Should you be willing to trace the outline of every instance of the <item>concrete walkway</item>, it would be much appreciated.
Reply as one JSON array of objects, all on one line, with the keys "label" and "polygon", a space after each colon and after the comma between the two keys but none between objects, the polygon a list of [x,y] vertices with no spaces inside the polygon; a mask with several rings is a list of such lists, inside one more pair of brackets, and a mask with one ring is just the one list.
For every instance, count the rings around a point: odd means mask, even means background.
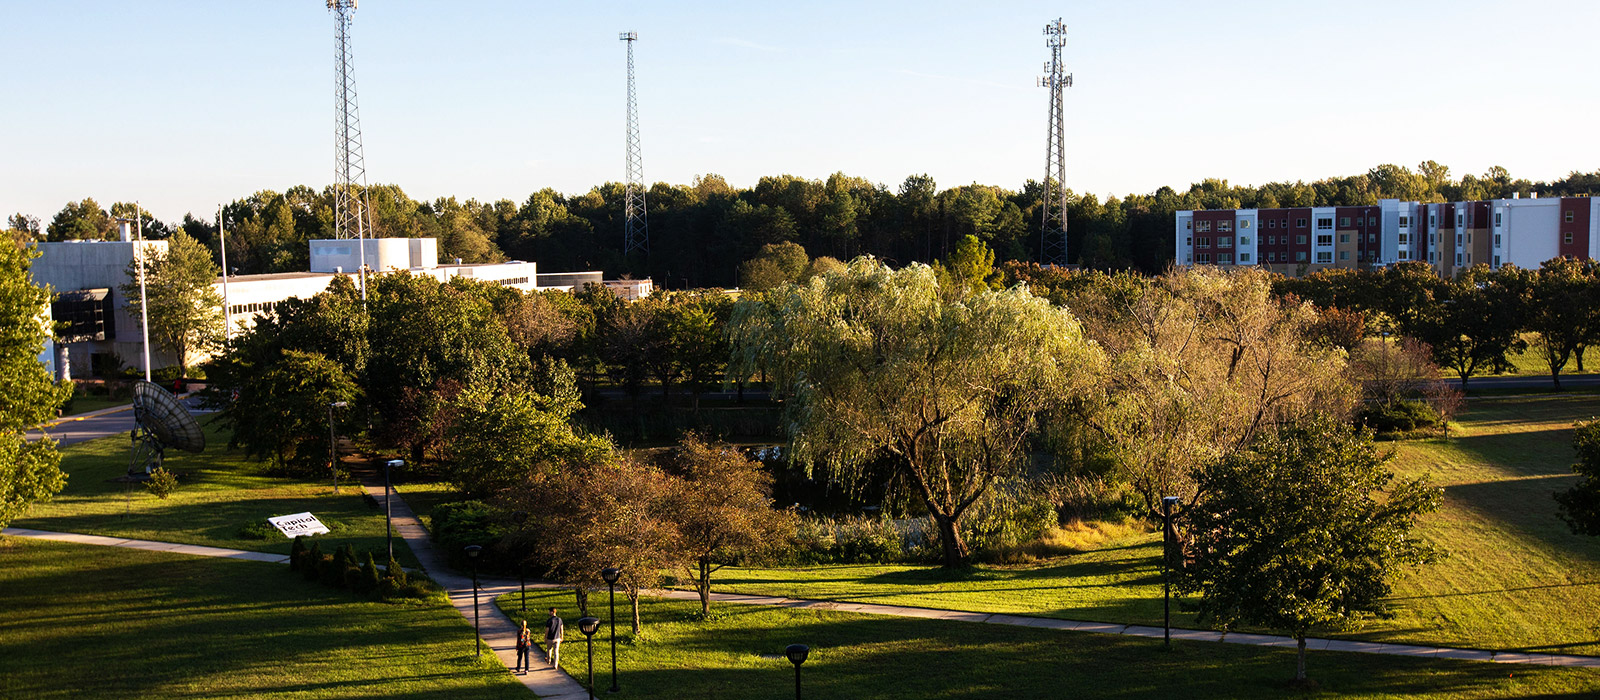
[{"label": "concrete walkway", "polygon": [[[1128,624],[1079,621],[1018,615],[981,613],[902,606],[797,599],[767,596],[712,593],[711,600],[725,603],[814,609],[962,622],[1031,627],[1066,631],[1129,635],[1157,639],[1163,639],[1164,628]],[[1468,649],[1373,642],[1307,638],[1307,649],[1313,651],[1333,651],[1505,663],[1594,668],[1600,669],[1600,657],[1529,652]],[[1298,644],[1292,637],[1172,628],[1172,639],[1293,648]],[[698,594],[692,591],[672,590],[647,591],[649,596],[698,601]]]},{"label": "concrete walkway", "polygon": [[[391,517],[396,535],[403,539],[428,575],[446,590],[452,605],[472,624],[474,614],[474,598],[471,578],[453,572],[434,546],[428,531],[397,492],[392,501]],[[481,637],[487,649],[493,652],[508,669],[515,667],[516,657],[515,645],[517,626],[492,603],[497,596],[517,589],[518,583],[480,577],[479,608]],[[542,649],[535,649],[528,673],[513,676],[540,697],[561,700],[586,700],[588,693],[582,685],[562,671],[550,667]],[[364,479],[362,486],[383,508],[385,499],[384,487],[380,477]],[[579,646],[576,624],[569,621],[567,652]],[[530,621],[530,627],[537,628],[542,625],[543,615]],[[554,587],[551,583],[536,587]]]},{"label": "concrete walkway", "polygon": [[199,556],[239,559],[271,563],[288,563],[287,555],[204,546],[131,539],[107,536],[67,533],[8,527],[0,531],[4,535],[91,545],[123,547],[151,551],[157,551]]}]

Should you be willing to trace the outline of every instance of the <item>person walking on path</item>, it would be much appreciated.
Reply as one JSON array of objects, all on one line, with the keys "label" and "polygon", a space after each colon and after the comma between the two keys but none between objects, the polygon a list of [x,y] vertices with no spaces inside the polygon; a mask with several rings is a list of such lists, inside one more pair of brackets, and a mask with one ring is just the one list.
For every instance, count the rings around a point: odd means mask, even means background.
[{"label": "person walking on path", "polygon": [[516,642],[516,651],[517,655],[516,670],[520,673],[525,673],[529,671],[529,662],[531,639],[531,635],[528,629],[526,620],[521,620]]},{"label": "person walking on path", "polygon": [[546,623],[545,638],[547,645],[550,664],[552,668],[559,668],[559,650],[563,638],[564,628],[563,620],[558,616],[556,608],[551,608],[549,617]]}]

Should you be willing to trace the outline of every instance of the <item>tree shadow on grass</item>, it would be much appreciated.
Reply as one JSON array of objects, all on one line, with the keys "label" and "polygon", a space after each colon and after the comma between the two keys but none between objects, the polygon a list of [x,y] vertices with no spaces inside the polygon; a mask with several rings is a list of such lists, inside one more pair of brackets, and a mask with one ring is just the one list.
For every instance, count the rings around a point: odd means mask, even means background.
[{"label": "tree shadow on grass", "polygon": [[6,593],[6,634],[0,635],[0,687],[23,696],[121,696],[258,694],[296,688],[333,696],[364,693],[363,687],[385,684],[410,697],[410,684],[422,683],[421,693],[432,694],[434,685],[477,696],[505,673],[496,665],[461,664],[441,655],[437,640],[460,638],[464,654],[472,637],[454,611],[364,602],[347,593],[302,580],[279,565],[203,559],[158,553],[34,541],[3,576]]}]

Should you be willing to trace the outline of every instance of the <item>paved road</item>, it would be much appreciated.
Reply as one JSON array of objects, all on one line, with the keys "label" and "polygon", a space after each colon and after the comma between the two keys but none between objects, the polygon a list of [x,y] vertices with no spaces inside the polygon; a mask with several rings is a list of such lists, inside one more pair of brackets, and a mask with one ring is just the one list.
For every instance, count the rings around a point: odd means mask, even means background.
[{"label": "paved road", "polygon": [[[1473,377],[1467,382],[1468,391],[1489,390],[1552,390],[1554,386],[1549,374],[1541,375],[1498,376],[1492,377]],[[1561,387],[1564,389],[1600,387],[1600,374],[1561,376]],[[1450,377],[1445,380],[1452,386],[1460,387],[1461,383],[1459,378]]]},{"label": "paved road", "polygon": [[[45,425],[44,433],[57,440],[60,446],[66,446],[121,433],[125,437],[136,427],[130,404],[61,418]],[[200,399],[192,394],[182,398],[182,402],[198,420],[213,412],[200,409]],[[27,439],[32,440],[42,437],[39,430],[27,432]]]}]

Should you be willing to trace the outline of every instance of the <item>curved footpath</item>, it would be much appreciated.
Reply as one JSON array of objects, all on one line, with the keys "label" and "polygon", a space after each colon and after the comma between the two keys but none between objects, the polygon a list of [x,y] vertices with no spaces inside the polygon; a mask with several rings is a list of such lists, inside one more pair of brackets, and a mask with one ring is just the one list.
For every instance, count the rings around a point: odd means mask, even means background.
[{"label": "curved footpath", "polygon": [[[1164,631],[1159,627],[899,606],[722,593],[712,593],[712,600],[722,603],[816,609],[868,614],[1135,636],[1160,639]],[[1595,668],[1600,670],[1600,657],[1531,652],[1454,648],[1315,638],[1308,639],[1307,649],[1502,663]],[[397,535],[403,538],[431,578],[446,589],[452,605],[471,623],[473,612],[472,580],[452,571],[434,547],[427,530],[398,493],[393,500],[392,517]],[[183,554],[286,563],[287,556],[258,552],[6,527],[0,534],[96,545],[115,546]],[[480,576],[481,637],[508,669],[515,665],[515,623],[492,604],[495,597],[518,590],[518,582]],[[582,685],[562,671],[550,668],[541,650],[527,674],[514,676],[541,698],[576,700],[589,697]],[[1173,628],[1173,639],[1293,648],[1297,642],[1290,637]],[[646,595],[697,601],[695,591],[653,590]],[[382,507],[385,496],[381,483],[363,483],[363,487]],[[526,586],[537,589],[567,588],[546,582],[530,582]]]}]

